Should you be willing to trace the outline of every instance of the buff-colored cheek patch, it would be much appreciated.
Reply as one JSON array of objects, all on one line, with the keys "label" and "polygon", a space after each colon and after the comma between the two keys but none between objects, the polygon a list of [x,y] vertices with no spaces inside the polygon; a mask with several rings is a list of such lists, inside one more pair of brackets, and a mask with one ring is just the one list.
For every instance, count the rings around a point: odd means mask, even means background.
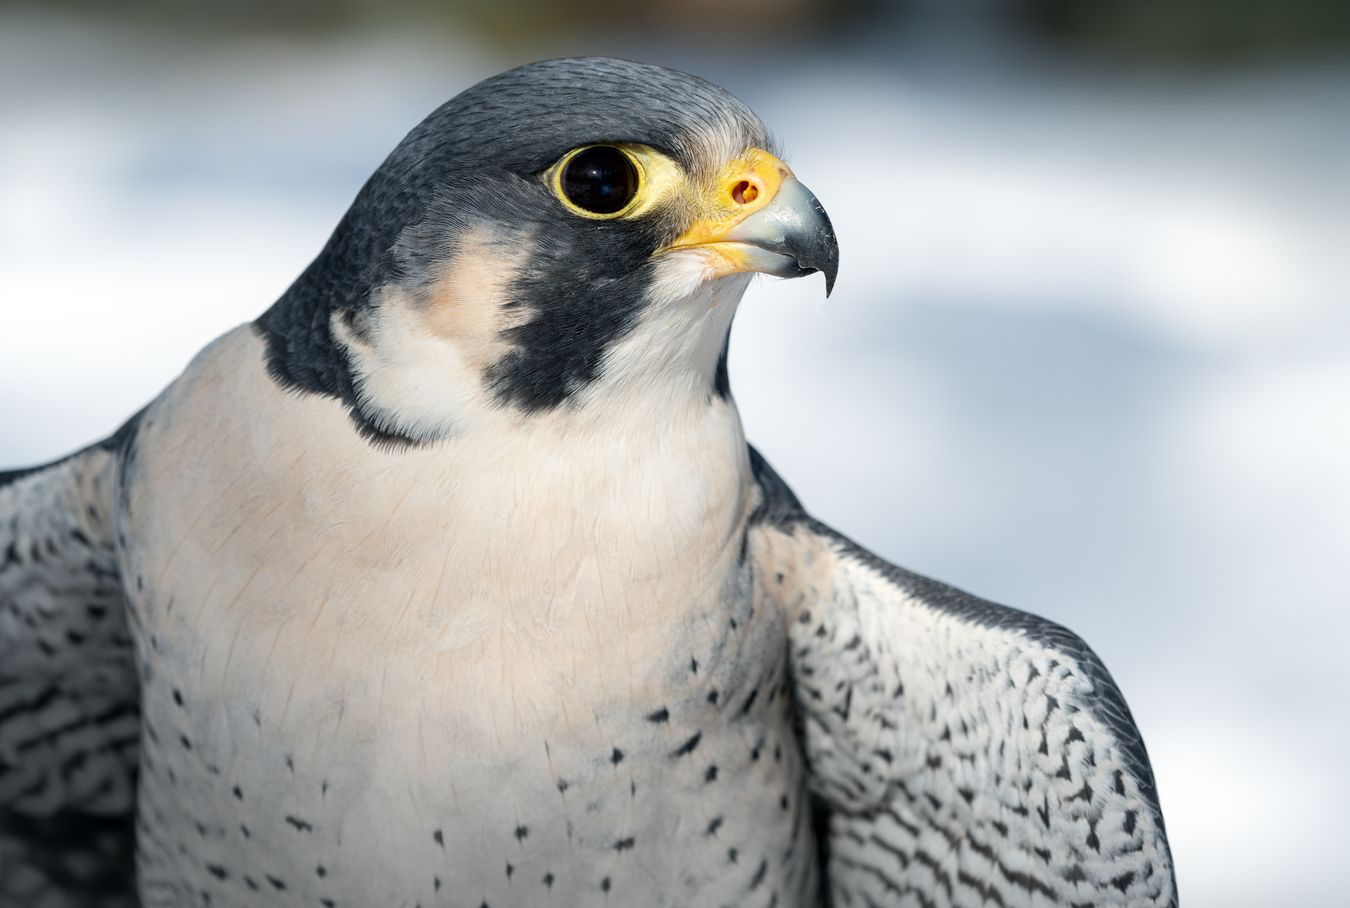
[{"label": "buff-colored cheek patch", "polygon": [[512,348],[505,336],[508,331],[530,319],[529,309],[509,305],[508,293],[512,282],[519,273],[527,256],[518,240],[508,245],[487,231],[472,233],[462,242],[416,311],[428,332],[452,344],[470,367],[485,371]]}]

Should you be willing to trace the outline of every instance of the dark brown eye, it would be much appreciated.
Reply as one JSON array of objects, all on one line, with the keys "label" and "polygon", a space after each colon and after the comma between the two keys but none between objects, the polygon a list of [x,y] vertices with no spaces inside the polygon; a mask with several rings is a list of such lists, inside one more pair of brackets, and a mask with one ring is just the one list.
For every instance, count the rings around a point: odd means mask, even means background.
[{"label": "dark brown eye", "polygon": [[560,176],[561,189],[567,200],[586,212],[603,215],[617,213],[628,205],[637,193],[639,181],[637,170],[628,156],[618,148],[607,146],[594,146],[579,152],[568,161]]}]

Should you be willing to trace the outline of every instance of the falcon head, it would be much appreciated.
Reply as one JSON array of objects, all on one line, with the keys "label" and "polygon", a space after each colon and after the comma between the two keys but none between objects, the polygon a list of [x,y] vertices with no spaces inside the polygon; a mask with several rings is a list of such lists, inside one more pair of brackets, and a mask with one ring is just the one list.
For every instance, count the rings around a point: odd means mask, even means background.
[{"label": "falcon head", "polygon": [[763,124],[742,102],[706,80],[667,69],[614,59],[582,58],[533,63],[483,81],[445,104],[410,132],[365,185],[320,255],[260,322],[272,375],[286,385],[342,398],[363,433],[380,440],[422,442],[450,436],[482,420],[581,412],[612,407],[707,405],[726,399],[725,349],[732,316],[753,272],[790,277],[821,271],[829,293],[837,273],[838,251],[833,229],[821,205],[779,158]]}]

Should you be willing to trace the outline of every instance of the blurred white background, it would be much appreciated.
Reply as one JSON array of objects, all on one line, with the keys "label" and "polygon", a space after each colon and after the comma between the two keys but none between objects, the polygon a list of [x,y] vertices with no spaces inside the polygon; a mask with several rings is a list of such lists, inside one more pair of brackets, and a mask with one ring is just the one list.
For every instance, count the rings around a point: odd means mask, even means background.
[{"label": "blurred white background", "polygon": [[774,129],[799,175],[827,205],[842,241],[842,275],[829,303],[819,280],[756,283],[743,306],[732,348],[732,384],[750,435],[817,514],[897,563],[1065,623],[1093,643],[1127,694],[1154,760],[1185,906],[1344,906],[1350,886],[1347,647],[1350,628],[1350,66],[1331,52],[1217,55],[1018,31],[977,3],[955,18],[925,3],[818,34],[816,5],[798,1],[782,33],[757,28],[769,6],[743,3],[744,23],[708,4],[679,4],[681,30],[658,41],[652,29],[505,29],[495,18],[361,19],[331,27],[164,26],[152,15],[121,21],[0,6],[0,468],[48,460],[108,433],[169,381],[204,342],[267,307],[318,250],[361,183],[408,128],[439,103],[483,76],[529,59],[582,51],[614,53],[677,66],[711,77],[751,103]]}]

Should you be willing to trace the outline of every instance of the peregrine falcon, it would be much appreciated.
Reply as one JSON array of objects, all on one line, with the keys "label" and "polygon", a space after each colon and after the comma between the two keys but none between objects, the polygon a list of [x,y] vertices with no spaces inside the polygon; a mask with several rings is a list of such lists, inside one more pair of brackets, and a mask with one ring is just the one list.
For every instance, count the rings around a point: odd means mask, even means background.
[{"label": "peregrine falcon", "polygon": [[545,906],[1176,906],[1174,874],[1150,763],[1125,701],[1094,652],[1068,630],[890,565],[812,517],[744,436],[727,378],[727,334],[752,274],[836,276],[839,248],[824,209],[780,158],[765,126],[743,103],[705,80],[654,66],[590,57],[530,64],[472,86],[416,125],[366,183],[318,256],[259,319],[223,334],[114,436],[47,466],[0,474],[0,906],[403,908]]}]

